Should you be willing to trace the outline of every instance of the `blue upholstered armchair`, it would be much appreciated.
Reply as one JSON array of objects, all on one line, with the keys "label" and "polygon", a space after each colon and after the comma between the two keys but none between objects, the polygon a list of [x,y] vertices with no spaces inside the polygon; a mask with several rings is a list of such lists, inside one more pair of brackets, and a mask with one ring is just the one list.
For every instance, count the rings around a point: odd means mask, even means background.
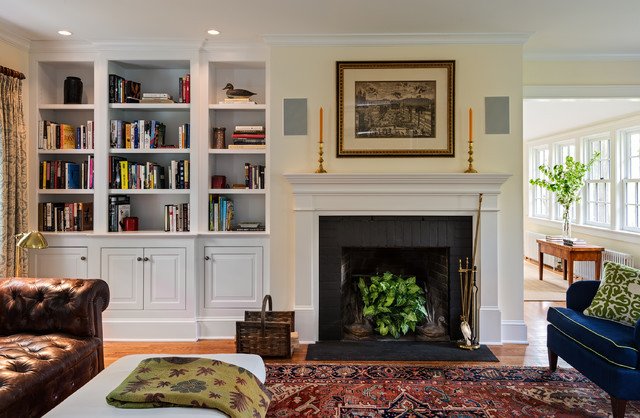
[{"label": "blue upholstered armchair", "polygon": [[583,311],[589,306],[598,289],[600,281],[580,281],[572,284],[568,289],[566,308],[553,307],[548,310],[547,344],[550,370],[556,371],[558,355],[610,395],[613,415],[614,418],[624,416],[627,400],[640,400],[640,319],[634,327],[607,320],[585,315]]}]

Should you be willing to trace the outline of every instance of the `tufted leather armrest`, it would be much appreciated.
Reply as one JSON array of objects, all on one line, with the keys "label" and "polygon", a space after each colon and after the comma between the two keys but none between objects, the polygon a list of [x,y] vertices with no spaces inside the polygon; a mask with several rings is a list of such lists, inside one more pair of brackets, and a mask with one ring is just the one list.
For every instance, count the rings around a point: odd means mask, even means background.
[{"label": "tufted leather armrest", "polygon": [[26,332],[32,332],[37,334],[54,333],[64,333],[80,337],[96,337],[102,339],[102,312],[107,308],[109,301],[109,289],[107,283],[100,279],[67,279],[45,278],[0,278],[0,335],[9,335]]}]

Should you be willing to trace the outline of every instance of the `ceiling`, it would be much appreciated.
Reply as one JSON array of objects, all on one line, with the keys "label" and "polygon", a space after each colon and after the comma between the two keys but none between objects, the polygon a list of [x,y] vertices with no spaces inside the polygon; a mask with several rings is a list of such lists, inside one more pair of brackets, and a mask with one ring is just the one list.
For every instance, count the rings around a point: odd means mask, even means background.
[{"label": "ceiling", "polygon": [[[9,33],[28,40],[47,40],[60,39],[57,30],[64,29],[74,32],[70,39],[89,42],[112,42],[132,40],[211,40],[217,42],[260,42],[264,35],[438,34],[524,34],[529,36],[523,48],[526,54],[600,54],[640,55],[640,2],[636,0],[617,0],[613,2],[598,0],[395,0],[146,0],[0,0],[0,32]],[[215,37],[205,33],[213,27],[222,33]]]}]

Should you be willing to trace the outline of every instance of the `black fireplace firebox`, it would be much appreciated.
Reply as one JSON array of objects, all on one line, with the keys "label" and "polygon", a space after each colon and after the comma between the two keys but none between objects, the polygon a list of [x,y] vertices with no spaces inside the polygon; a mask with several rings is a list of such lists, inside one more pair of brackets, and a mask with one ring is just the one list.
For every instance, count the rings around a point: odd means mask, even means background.
[{"label": "black fireplace firebox", "polygon": [[321,341],[336,340],[379,339],[362,325],[360,316],[362,307],[357,288],[359,278],[390,271],[403,277],[415,276],[417,284],[425,290],[427,298],[426,309],[430,317],[415,332],[402,339],[434,341],[457,340],[461,338],[459,317],[461,312],[460,289],[458,270],[458,260],[472,257],[472,216],[321,216],[319,222],[319,337]]}]

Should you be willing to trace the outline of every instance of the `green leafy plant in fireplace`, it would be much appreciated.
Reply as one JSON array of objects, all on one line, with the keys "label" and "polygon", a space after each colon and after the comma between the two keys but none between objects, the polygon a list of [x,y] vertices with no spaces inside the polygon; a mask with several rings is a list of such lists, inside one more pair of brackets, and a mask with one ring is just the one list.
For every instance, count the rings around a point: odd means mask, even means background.
[{"label": "green leafy plant in fireplace", "polygon": [[417,285],[415,277],[404,278],[386,271],[382,276],[373,276],[368,280],[360,278],[358,285],[364,304],[363,315],[374,322],[374,328],[382,337],[390,334],[396,339],[405,334],[410,330],[415,331],[416,325],[422,321],[426,316],[424,291]]}]

